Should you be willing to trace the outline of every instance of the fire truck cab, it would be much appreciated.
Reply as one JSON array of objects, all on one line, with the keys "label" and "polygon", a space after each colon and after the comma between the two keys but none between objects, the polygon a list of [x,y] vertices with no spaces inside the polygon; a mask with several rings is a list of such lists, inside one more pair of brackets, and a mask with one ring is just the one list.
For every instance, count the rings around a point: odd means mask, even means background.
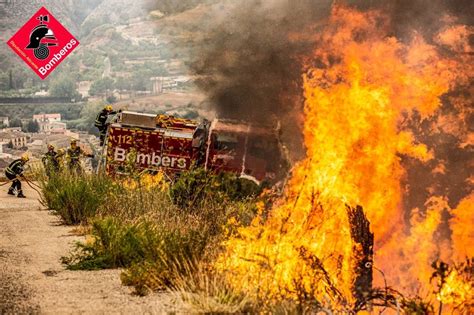
[{"label": "fire truck cab", "polygon": [[245,123],[240,121],[215,119],[210,125],[209,130],[208,148],[206,152],[206,168],[213,170],[222,170],[236,173],[243,177],[259,181],[266,180],[272,180],[276,178],[281,166],[281,156],[280,147],[276,131],[270,128],[266,128]]}]

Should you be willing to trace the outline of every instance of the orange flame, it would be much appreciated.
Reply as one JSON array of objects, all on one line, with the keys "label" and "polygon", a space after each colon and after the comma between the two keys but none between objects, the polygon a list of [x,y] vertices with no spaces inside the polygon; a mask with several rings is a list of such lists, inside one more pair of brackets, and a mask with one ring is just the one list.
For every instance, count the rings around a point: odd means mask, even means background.
[{"label": "orange flame", "polygon": [[[313,64],[304,76],[305,106],[304,134],[307,158],[295,166],[285,192],[285,198],[276,203],[268,218],[257,217],[250,226],[239,228],[238,235],[225,242],[226,251],[217,262],[216,268],[232,272],[230,280],[235,287],[268,299],[298,299],[302,294],[312,296],[322,303],[329,300],[343,306],[353,303],[351,288],[354,280],[353,267],[354,261],[346,205],[362,205],[375,235],[375,265],[386,273],[388,284],[403,286],[407,291],[421,289],[429,282],[431,274],[430,264],[444,248],[451,252],[450,243],[434,242],[442,221],[442,212],[450,210],[446,199],[434,196],[427,201],[427,212],[415,211],[407,224],[404,219],[401,182],[405,173],[401,163],[401,155],[410,156],[424,162],[435,158],[426,145],[416,142],[412,133],[399,129],[402,116],[417,112],[424,118],[432,116],[441,105],[440,97],[453,87],[462,73],[460,63],[439,54],[436,47],[425,42],[421,36],[416,34],[408,45],[386,35],[387,19],[377,11],[362,13],[345,7],[335,6],[312,58]],[[473,235],[466,231],[461,220],[468,219],[472,221],[473,205],[471,197],[452,218],[454,252],[467,245],[472,253]],[[454,43],[463,49],[459,41],[465,37],[446,33],[438,39],[446,44]]]}]

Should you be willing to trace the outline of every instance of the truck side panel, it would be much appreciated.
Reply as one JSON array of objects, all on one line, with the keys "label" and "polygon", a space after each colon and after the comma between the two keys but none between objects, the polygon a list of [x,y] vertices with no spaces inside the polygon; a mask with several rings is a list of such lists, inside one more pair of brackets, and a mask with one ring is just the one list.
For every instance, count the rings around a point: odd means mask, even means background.
[{"label": "truck side panel", "polygon": [[169,173],[179,172],[190,168],[192,163],[192,139],[165,136],[163,132],[152,130],[147,130],[128,128],[111,125],[108,132],[106,162],[106,172],[110,175],[127,173],[132,163],[138,170],[156,170],[161,169]]}]

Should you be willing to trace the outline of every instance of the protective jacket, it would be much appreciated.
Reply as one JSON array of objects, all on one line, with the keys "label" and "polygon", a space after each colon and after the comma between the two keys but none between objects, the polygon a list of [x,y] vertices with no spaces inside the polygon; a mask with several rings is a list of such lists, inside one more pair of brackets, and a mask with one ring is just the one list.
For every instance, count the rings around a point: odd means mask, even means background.
[{"label": "protective jacket", "polygon": [[8,177],[13,177],[18,176],[22,174],[24,170],[24,162],[22,159],[19,159],[15,160],[6,168],[5,173],[7,176]]},{"label": "protective jacket", "polygon": [[94,125],[100,130],[105,130],[107,126],[106,122],[107,122],[108,115],[113,115],[117,113],[116,111],[108,111],[104,109],[103,110],[99,112],[96,118]]},{"label": "protective jacket", "polygon": [[83,150],[78,146],[74,148],[68,148],[67,152],[70,164],[79,164],[80,158],[83,153]]},{"label": "protective jacket", "polygon": [[46,168],[50,170],[59,170],[59,156],[57,152],[55,151],[47,151],[49,152],[45,153],[42,159],[43,164],[45,167]]}]

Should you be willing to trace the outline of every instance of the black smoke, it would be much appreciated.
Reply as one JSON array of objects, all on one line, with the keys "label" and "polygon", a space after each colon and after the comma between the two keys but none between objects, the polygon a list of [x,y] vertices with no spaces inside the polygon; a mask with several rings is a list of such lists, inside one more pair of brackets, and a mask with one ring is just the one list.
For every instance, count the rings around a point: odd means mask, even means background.
[{"label": "black smoke", "polygon": [[[236,2],[222,1],[222,7],[227,15],[226,19],[207,32],[206,40],[193,52],[194,60],[191,64],[191,71],[200,77],[197,85],[208,95],[208,101],[219,117],[239,119],[269,125],[280,123],[292,152],[296,152],[295,157],[303,153],[301,132],[303,103],[302,78],[308,59],[314,64],[317,60],[311,60],[312,50],[319,44],[315,38],[329,15],[332,7],[336,1],[322,0],[302,0],[298,1],[276,0],[248,0]],[[472,23],[473,1],[459,0],[450,1],[438,0],[414,0],[368,1],[346,1],[347,5],[363,10],[375,9],[383,11],[390,18],[391,30],[387,36],[395,36],[401,40],[409,39],[415,31],[431,38],[443,25],[441,20],[447,15],[454,16],[462,23]]]},{"label": "black smoke", "polygon": [[262,122],[267,122],[292,112],[301,110],[301,91],[302,57],[309,55],[315,43],[291,38],[291,34],[298,34],[327,16],[330,8],[330,1],[314,5],[315,1],[298,1],[293,4],[289,2],[277,1],[272,5],[265,1],[255,1],[251,0],[234,7],[230,18],[211,34],[207,45],[196,54],[198,58],[192,66],[194,73],[206,76],[199,82],[199,86],[208,93],[210,101],[215,107],[218,115],[227,117]]},{"label": "black smoke", "polygon": [[[231,6],[227,1],[224,10],[230,11],[227,19],[210,32],[204,44],[194,53],[196,58],[191,67],[194,73],[206,76],[198,84],[206,92],[219,115],[252,120],[266,120],[270,117],[285,115],[292,111],[301,109],[301,104],[291,102],[292,98],[301,101],[301,76],[304,70],[303,62],[318,43],[311,40],[311,34],[317,34],[318,28],[329,15],[331,7],[336,1],[320,0],[302,0],[298,1],[276,0],[247,0]],[[441,19],[448,15],[455,16],[460,23],[472,24],[472,12],[474,12],[474,1],[460,0],[415,0],[359,1],[347,1],[347,5],[351,5],[363,10],[374,9],[381,10],[390,17],[392,35],[402,39],[419,31],[428,38],[442,27]],[[295,38],[295,34],[299,34],[302,38]]]}]

